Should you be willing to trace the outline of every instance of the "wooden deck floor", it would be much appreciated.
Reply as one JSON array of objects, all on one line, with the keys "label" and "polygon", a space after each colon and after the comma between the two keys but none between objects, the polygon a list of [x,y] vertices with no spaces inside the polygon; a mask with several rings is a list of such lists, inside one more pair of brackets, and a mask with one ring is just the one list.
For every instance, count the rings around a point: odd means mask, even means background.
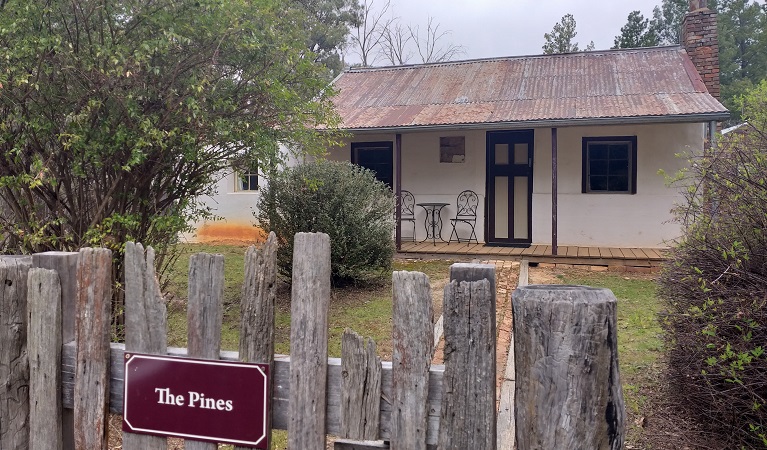
[{"label": "wooden deck floor", "polygon": [[665,248],[631,248],[597,247],[559,246],[557,255],[552,255],[552,248],[548,245],[532,245],[526,248],[487,246],[483,244],[467,243],[433,243],[429,241],[420,243],[416,242],[403,242],[399,255],[405,257],[436,257],[498,259],[526,259],[531,262],[562,264],[611,266],[658,267],[665,258]]}]

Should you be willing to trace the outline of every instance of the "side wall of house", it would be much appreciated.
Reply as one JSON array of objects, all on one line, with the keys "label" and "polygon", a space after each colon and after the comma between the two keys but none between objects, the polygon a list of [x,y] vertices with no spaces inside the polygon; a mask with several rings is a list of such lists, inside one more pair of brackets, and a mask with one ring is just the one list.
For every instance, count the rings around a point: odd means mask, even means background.
[{"label": "side wall of house", "polygon": [[[558,129],[558,239],[560,245],[631,247],[664,247],[666,242],[679,236],[679,226],[671,221],[671,209],[682,200],[678,188],[667,186],[666,177],[673,175],[686,164],[686,158],[677,155],[701,151],[703,147],[704,124],[659,124],[591,127],[571,127]],[[582,194],[582,137],[637,136],[637,194]],[[533,206],[533,243],[551,243],[551,129],[536,130]]]}]

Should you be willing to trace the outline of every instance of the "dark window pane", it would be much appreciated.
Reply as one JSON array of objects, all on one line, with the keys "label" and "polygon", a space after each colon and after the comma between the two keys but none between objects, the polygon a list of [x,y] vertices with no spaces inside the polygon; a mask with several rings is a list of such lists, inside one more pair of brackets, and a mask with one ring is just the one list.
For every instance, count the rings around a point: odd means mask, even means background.
[{"label": "dark window pane", "polygon": [[628,169],[629,167],[628,160],[615,160],[611,159],[609,162],[609,175],[628,175]]},{"label": "dark window pane", "polygon": [[599,144],[591,143],[588,148],[589,156],[589,160],[600,159],[608,159],[608,144]]},{"label": "dark window pane", "polygon": [[593,176],[589,179],[590,183],[589,190],[594,191],[606,191],[608,187],[608,177],[604,176]]},{"label": "dark window pane", "polygon": [[604,160],[591,160],[590,163],[590,175],[608,175],[608,161]]},{"label": "dark window pane", "polygon": [[609,176],[609,190],[611,191],[628,192],[628,176]]},{"label": "dark window pane", "polygon": [[611,144],[609,147],[609,155],[610,159],[628,159],[628,155],[629,151],[628,152],[629,144]]}]

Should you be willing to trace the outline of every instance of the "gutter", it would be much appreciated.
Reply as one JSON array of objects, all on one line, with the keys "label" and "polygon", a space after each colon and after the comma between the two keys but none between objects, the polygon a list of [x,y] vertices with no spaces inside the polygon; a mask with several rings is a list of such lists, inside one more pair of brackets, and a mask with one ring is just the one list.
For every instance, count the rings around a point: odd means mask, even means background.
[{"label": "gutter", "polygon": [[730,117],[729,112],[716,112],[712,113],[706,113],[683,115],[648,116],[628,117],[541,120],[481,123],[455,124],[424,125],[404,126],[347,128],[338,127],[342,130],[359,133],[374,133],[420,131],[455,130],[471,130],[475,129],[490,130],[504,130],[559,127],[605,125],[649,124],[662,123],[707,123],[713,121],[723,121]]}]

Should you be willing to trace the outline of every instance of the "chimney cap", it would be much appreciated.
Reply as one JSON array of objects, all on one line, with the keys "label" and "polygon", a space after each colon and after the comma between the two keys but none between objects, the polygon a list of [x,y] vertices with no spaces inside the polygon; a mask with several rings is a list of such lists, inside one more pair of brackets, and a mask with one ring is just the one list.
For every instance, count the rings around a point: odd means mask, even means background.
[{"label": "chimney cap", "polygon": [[708,9],[707,2],[707,0],[689,0],[689,11],[691,12],[696,11],[702,9]]}]

